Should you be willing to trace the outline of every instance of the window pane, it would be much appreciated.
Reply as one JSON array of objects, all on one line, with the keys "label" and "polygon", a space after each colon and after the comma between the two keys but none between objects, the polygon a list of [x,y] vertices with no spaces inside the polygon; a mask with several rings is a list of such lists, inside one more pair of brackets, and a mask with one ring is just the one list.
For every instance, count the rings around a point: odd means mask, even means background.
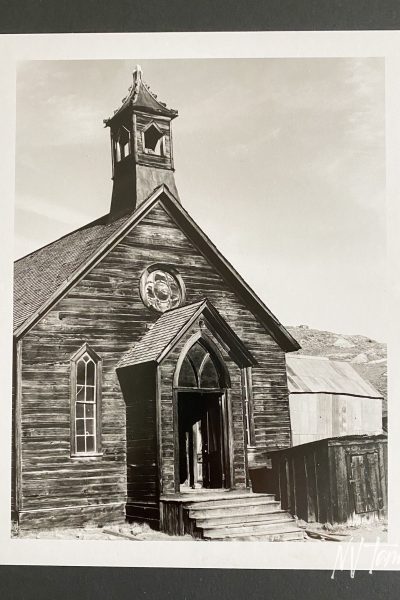
[{"label": "window pane", "polygon": [[82,436],[78,436],[76,439],[76,451],[79,452],[85,452],[85,438]]},{"label": "window pane", "polygon": [[219,380],[218,373],[212,360],[209,356],[203,366],[200,378],[201,383],[201,387],[208,388],[219,388]]},{"label": "window pane", "polygon": [[84,360],[80,359],[77,364],[77,384],[84,385],[85,383],[85,365]]},{"label": "window pane", "polygon": [[87,436],[86,438],[86,442],[87,452],[94,452],[95,448],[95,445],[94,440],[95,440],[94,436]]},{"label": "window pane", "polygon": [[205,348],[201,344],[197,342],[197,343],[193,345],[191,349],[189,350],[188,355],[195,366],[197,372],[199,372],[201,366],[205,358],[208,353]]},{"label": "window pane", "polygon": [[94,400],[94,388],[92,387],[87,387],[86,390],[86,402],[93,402]]},{"label": "window pane", "polygon": [[75,433],[75,439],[71,442],[78,454],[92,453],[96,451],[96,388],[97,363],[93,360],[88,352],[84,352],[82,356],[76,362],[76,384],[75,409],[75,421],[74,425]]},{"label": "window pane", "polygon": [[91,361],[87,363],[87,382],[86,380],[87,385],[89,385],[94,386],[95,376],[95,366],[93,361]]},{"label": "window pane", "polygon": [[182,387],[197,387],[197,382],[195,374],[192,365],[187,356],[186,356],[182,364],[181,369],[179,376],[179,380],[178,385]]}]

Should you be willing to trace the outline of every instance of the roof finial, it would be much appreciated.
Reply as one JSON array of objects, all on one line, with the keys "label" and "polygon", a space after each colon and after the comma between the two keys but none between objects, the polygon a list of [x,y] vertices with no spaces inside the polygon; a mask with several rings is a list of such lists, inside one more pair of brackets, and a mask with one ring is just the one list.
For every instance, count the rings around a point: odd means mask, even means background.
[{"label": "roof finial", "polygon": [[142,70],[140,65],[136,65],[135,69],[133,73],[133,85],[131,95],[132,93],[132,100],[133,104],[136,101],[139,91],[142,79]]}]

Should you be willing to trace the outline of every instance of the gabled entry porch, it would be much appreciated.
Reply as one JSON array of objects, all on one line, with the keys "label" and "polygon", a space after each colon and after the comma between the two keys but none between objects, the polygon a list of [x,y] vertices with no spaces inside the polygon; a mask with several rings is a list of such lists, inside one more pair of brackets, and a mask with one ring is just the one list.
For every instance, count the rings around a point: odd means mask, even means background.
[{"label": "gabled entry porch", "polygon": [[209,301],[205,301],[168,311],[161,316],[137,345],[124,356],[118,366],[117,371],[127,408],[127,476],[128,486],[127,515],[134,518],[146,518],[165,530],[165,498],[190,492],[209,493],[213,490],[248,490],[248,476],[246,446],[245,384],[252,379],[247,376],[255,360],[239,338]]}]

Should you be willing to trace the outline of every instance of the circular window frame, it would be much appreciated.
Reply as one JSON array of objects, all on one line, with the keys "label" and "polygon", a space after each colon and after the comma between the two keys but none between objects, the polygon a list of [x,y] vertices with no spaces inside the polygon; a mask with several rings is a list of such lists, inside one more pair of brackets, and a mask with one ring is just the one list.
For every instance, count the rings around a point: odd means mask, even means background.
[{"label": "circular window frame", "polygon": [[[142,271],[139,281],[139,292],[141,300],[146,307],[157,315],[161,315],[170,310],[181,307],[186,302],[186,288],[183,279],[178,270],[175,266],[168,263],[153,263]],[[177,282],[180,292],[180,301],[178,305],[165,311],[161,311],[154,307],[148,300],[145,288],[148,276],[153,272],[158,270],[165,272],[172,276]]]}]

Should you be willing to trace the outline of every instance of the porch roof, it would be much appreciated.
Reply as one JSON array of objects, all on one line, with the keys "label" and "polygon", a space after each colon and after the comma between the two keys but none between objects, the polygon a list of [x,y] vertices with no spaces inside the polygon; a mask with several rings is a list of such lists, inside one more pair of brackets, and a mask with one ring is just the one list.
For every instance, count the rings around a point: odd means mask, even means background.
[{"label": "porch roof", "polygon": [[248,365],[256,364],[256,361],[228,324],[208,300],[205,300],[166,311],[131,349],[123,355],[117,366],[118,369],[142,363],[153,362],[160,362],[164,357],[174,346],[184,333],[197,318],[204,313],[204,315],[214,329],[218,329],[233,352],[240,355]]}]

